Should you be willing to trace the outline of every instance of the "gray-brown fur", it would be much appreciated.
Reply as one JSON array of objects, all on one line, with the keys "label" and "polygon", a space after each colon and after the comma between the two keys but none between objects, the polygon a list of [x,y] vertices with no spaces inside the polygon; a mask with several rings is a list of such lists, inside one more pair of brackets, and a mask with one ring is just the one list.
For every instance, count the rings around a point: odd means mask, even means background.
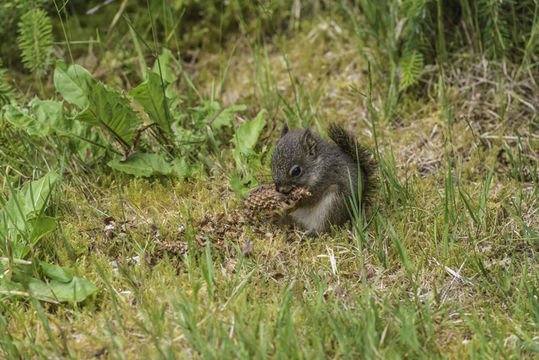
[{"label": "gray-brown fur", "polygon": [[[375,159],[367,148],[359,144],[355,138],[342,127],[333,123],[329,125],[328,136],[336,143],[338,147],[352,159],[356,165],[359,164],[361,170],[362,190],[362,202],[369,202],[371,197],[378,185],[377,172],[378,166]],[[359,191],[354,188],[355,193]]]},{"label": "gray-brown fur", "polygon": [[[376,165],[367,150],[357,144],[356,140],[342,128],[333,124],[329,127],[329,136],[334,142],[325,141],[318,135],[307,129],[290,130],[285,126],[272,157],[271,164],[272,176],[278,191],[288,193],[295,187],[304,187],[311,193],[311,197],[301,200],[297,207],[284,221],[300,223],[312,234],[328,231],[331,225],[340,225],[347,221],[349,217],[347,205],[353,195],[358,200],[358,167],[361,172],[363,195],[372,190],[374,186],[370,183],[374,178]],[[300,167],[300,175],[294,175],[294,167]],[[350,184],[355,187],[352,192]]]}]

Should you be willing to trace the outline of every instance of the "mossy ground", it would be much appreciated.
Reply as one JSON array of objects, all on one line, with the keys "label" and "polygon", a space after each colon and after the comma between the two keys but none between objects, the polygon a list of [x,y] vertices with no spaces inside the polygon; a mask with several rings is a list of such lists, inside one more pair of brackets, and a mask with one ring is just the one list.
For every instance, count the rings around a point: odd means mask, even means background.
[{"label": "mossy ground", "polygon": [[[13,343],[28,357],[183,358],[437,358],[441,357],[534,358],[539,350],[537,325],[539,320],[537,247],[539,230],[537,178],[513,176],[527,171],[508,161],[507,149],[528,159],[533,172],[538,157],[537,116],[525,102],[538,100],[537,84],[529,83],[534,93],[524,93],[521,85],[502,78],[502,93],[512,94],[512,102],[500,104],[496,63],[484,69],[465,54],[456,54],[445,71],[443,88],[434,75],[423,77],[427,83],[402,95],[392,116],[384,116],[384,84],[374,72],[373,109],[379,118],[374,122],[382,164],[381,188],[369,213],[370,224],[357,233],[350,225],[316,239],[288,242],[285,230],[266,224],[267,237],[254,237],[248,226],[238,238],[228,239],[225,249],[199,248],[192,235],[198,230],[191,224],[206,214],[242,209],[243,200],[231,190],[226,173],[217,167],[187,180],[164,178],[143,179],[122,175],[100,165],[89,174],[72,174],[64,179],[60,207],[63,219],[56,235],[41,242],[39,250],[104,289],[78,306],[8,302],[2,308]],[[369,74],[366,61],[359,56],[354,34],[321,16],[292,35],[256,46],[244,37],[223,44],[219,53],[198,53],[199,60],[186,68],[200,92],[209,95],[213,87],[223,105],[246,104],[248,109],[239,122],[247,120],[263,108],[270,109],[279,126],[291,117],[322,132],[331,120],[343,124],[368,146],[375,148],[367,98],[352,90],[353,86],[366,94]],[[155,257],[159,241],[188,241],[190,253],[177,259]],[[107,236],[104,230],[106,217],[128,222],[123,235]],[[272,146],[279,130],[271,131],[271,118],[262,145]],[[241,245],[252,240],[254,247],[249,256],[242,256]],[[226,146],[223,150],[226,167],[235,166]],[[230,62],[222,89],[221,82],[229,56]],[[255,176],[269,182],[267,170]],[[492,181],[486,190],[487,179],[492,168]]]}]

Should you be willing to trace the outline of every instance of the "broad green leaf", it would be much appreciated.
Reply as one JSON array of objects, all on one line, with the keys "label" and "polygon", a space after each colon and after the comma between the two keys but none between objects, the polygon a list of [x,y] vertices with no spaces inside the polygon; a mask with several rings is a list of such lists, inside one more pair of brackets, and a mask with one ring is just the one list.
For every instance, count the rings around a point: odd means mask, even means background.
[{"label": "broad green leaf", "polygon": [[27,184],[21,189],[12,194],[6,204],[0,211],[0,249],[4,254],[6,250],[5,246],[6,240],[9,234],[13,257],[22,258],[27,255],[31,245],[35,244],[40,238],[54,230],[56,227],[56,219],[45,216],[41,213],[45,206],[45,202],[50,196],[53,187],[59,179],[59,175],[52,171],[40,179]]},{"label": "broad green leaf", "polygon": [[49,197],[53,187],[59,179],[59,175],[54,172],[50,172],[38,180],[33,181],[27,184],[13,196],[10,197],[4,208],[0,209],[0,219],[4,218],[3,214],[6,214],[6,218],[8,219],[8,228],[24,229],[27,221],[31,217],[37,216],[43,207],[45,202]]},{"label": "broad green leaf", "polygon": [[31,278],[28,282],[28,288],[33,296],[38,297],[45,297],[61,301],[60,298],[56,298],[53,294],[51,290],[52,286],[39,279],[33,278]]},{"label": "broad green leaf", "polygon": [[65,136],[69,138],[70,145],[72,150],[77,152],[82,159],[84,159],[89,155],[87,150],[92,147],[92,155],[95,156],[104,150],[93,145],[93,143],[100,144],[106,147],[106,143],[105,139],[99,131],[96,131],[92,125],[76,120],[72,117],[68,116],[64,116],[64,123],[61,129],[57,129],[57,134]]},{"label": "broad green leaf", "polygon": [[[28,220],[26,225],[26,229],[30,234],[27,239],[30,245],[34,245],[44,236],[52,232],[56,229],[57,225],[58,218],[50,217],[42,215],[33,219]],[[26,257],[30,248],[29,246],[26,246],[23,251],[18,254],[18,257],[22,258]]]},{"label": "broad green leaf", "polygon": [[255,119],[251,121],[246,122],[237,128],[234,140],[236,145],[240,151],[251,150],[254,148],[263,129],[266,123],[264,116],[266,114],[266,110],[262,109],[257,115]]},{"label": "broad green leaf", "polygon": [[175,82],[177,78],[170,68],[170,62],[174,57],[169,49],[164,48],[162,54],[158,57],[159,61],[155,60],[153,68],[153,72],[159,76],[160,74],[158,65],[161,64],[161,73],[166,83],[171,84]]},{"label": "broad green leaf", "polygon": [[50,100],[41,100],[36,97],[28,104],[31,106],[36,117],[36,121],[42,126],[48,126],[51,133],[57,129],[64,127],[64,121],[62,107],[62,102],[58,101]]},{"label": "broad green leaf", "polygon": [[86,69],[79,65],[72,65],[68,66],[64,61],[57,61],[54,73],[54,83],[57,90],[65,100],[72,104],[77,105],[80,109],[84,108],[89,104],[88,100],[89,94],[89,85],[95,83],[95,81]]},{"label": "broad green leaf", "polygon": [[[172,69],[171,64],[175,59],[171,51],[165,48],[159,58],[159,62],[154,61],[153,72],[158,75],[162,76],[165,83],[165,94],[171,119],[178,120],[181,115],[185,113],[181,110],[179,108],[182,101],[177,90],[174,86],[174,84],[177,79],[176,72]],[[161,64],[161,74],[159,71],[158,64]]]},{"label": "broad green leaf", "polygon": [[147,177],[155,175],[170,175],[172,172],[172,167],[164,160],[160,154],[152,153],[136,153],[128,158],[125,162],[121,162],[121,157],[118,157],[110,161],[108,164],[111,168],[130,174],[137,176],[142,176]]},{"label": "broad green leaf", "polygon": [[252,174],[254,171],[258,171],[261,166],[261,160],[264,150],[260,153],[256,153],[254,149],[266,123],[264,117],[266,110],[264,109],[259,112],[254,120],[245,123],[236,129],[235,135],[233,139],[234,146],[233,157],[239,172],[231,177],[230,182],[232,189],[241,196],[245,197],[249,189],[253,186],[259,184]]},{"label": "broad green leaf", "polygon": [[40,266],[46,276],[53,280],[61,282],[66,283],[70,282],[73,278],[73,274],[72,270],[66,267],[63,267],[52,264],[45,263],[40,261]]},{"label": "broad green leaf", "polygon": [[34,296],[45,297],[57,300],[63,302],[67,301],[74,302],[80,302],[100,290],[98,288],[88,281],[82,278],[74,276],[68,283],[55,280],[51,280],[48,284],[38,279],[33,278],[29,281],[28,286]]},{"label": "broad green leaf", "polygon": [[34,119],[31,115],[29,109],[11,105],[5,105],[3,109],[5,117],[10,123],[27,131],[31,135],[47,136],[50,132],[50,128],[48,126],[41,124]]},{"label": "broad green leaf", "polygon": [[40,179],[31,182],[23,186],[20,192],[24,203],[23,205],[25,209],[25,216],[36,214],[43,208],[45,202],[49,197],[54,185],[56,184],[60,177],[60,176],[52,170]]},{"label": "broad green leaf", "polygon": [[[237,112],[246,111],[246,105],[233,105],[223,110],[211,124],[211,128],[215,130],[219,129],[226,126],[231,126],[232,124],[233,115]],[[219,110],[217,107],[217,110],[209,117],[208,121],[211,121],[217,114]]]},{"label": "broad green leaf", "polygon": [[74,145],[73,150],[78,152],[84,158],[85,151],[91,146],[91,142],[103,144],[103,140],[98,137],[98,132],[92,130],[93,126],[76,120],[68,116],[64,116],[63,102],[50,100],[42,100],[35,98],[28,104],[31,109],[7,105],[4,108],[6,119],[12,124],[25,130],[31,135],[45,136],[54,133],[70,137]]},{"label": "broad green leaf", "polygon": [[151,120],[158,124],[166,133],[171,134],[171,129],[169,119],[167,117],[165,105],[166,105],[164,92],[162,88],[162,84],[159,75],[153,72],[149,72],[147,80],[135,88],[130,91],[130,95],[139,103],[144,107],[144,109],[149,116]]},{"label": "broad green leaf", "polygon": [[[61,101],[45,100],[41,100],[36,97],[28,104],[31,109],[23,108],[19,108],[8,104],[4,108],[6,115],[6,119],[14,125],[24,129],[31,135],[45,136],[54,132],[72,137],[77,141],[80,140],[72,135],[76,135],[84,139],[88,139],[94,142],[98,142],[95,131],[91,132],[91,126],[87,124],[64,117],[63,103]],[[88,141],[79,145],[87,149],[89,145]]]},{"label": "broad green leaf", "polygon": [[172,162],[171,164],[173,173],[178,177],[182,178],[186,178],[190,176],[191,174],[191,167],[187,161],[183,158],[175,158]]},{"label": "broad green leaf", "polygon": [[129,100],[119,91],[98,82],[92,85],[90,90],[91,92],[89,104],[84,110],[75,117],[76,120],[85,122],[89,124],[103,128],[118,140],[125,148],[132,143],[134,131],[143,121],[136,116],[136,114],[132,109]]},{"label": "broad green leaf", "polygon": [[236,131],[233,141],[235,146],[233,153],[233,157],[238,167],[243,167],[248,164],[250,158],[261,158],[253,150],[265,125],[264,115],[266,114],[266,110],[264,109],[259,112],[254,120],[242,124]]}]

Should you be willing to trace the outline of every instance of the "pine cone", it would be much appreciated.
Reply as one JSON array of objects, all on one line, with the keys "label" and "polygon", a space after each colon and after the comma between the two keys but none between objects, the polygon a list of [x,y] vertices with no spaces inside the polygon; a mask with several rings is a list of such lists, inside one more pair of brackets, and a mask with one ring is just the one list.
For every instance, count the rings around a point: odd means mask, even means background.
[{"label": "pine cone", "polygon": [[277,192],[274,185],[266,184],[250,190],[245,201],[245,207],[247,216],[252,219],[256,218],[264,214],[268,214],[280,216],[284,213],[288,213],[294,209],[299,201],[312,195],[310,192],[303,188],[295,188],[288,194]]}]

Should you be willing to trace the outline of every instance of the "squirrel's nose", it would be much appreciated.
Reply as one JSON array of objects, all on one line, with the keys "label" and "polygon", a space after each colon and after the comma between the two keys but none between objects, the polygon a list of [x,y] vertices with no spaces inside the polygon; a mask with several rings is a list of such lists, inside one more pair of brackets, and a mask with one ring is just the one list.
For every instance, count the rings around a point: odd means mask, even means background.
[{"label": "squirrel's nose", "polygon": [[281,193],[286,194],[290,193],[293,187],[290,185],[288,185],[276,184],[276,190]]}]

